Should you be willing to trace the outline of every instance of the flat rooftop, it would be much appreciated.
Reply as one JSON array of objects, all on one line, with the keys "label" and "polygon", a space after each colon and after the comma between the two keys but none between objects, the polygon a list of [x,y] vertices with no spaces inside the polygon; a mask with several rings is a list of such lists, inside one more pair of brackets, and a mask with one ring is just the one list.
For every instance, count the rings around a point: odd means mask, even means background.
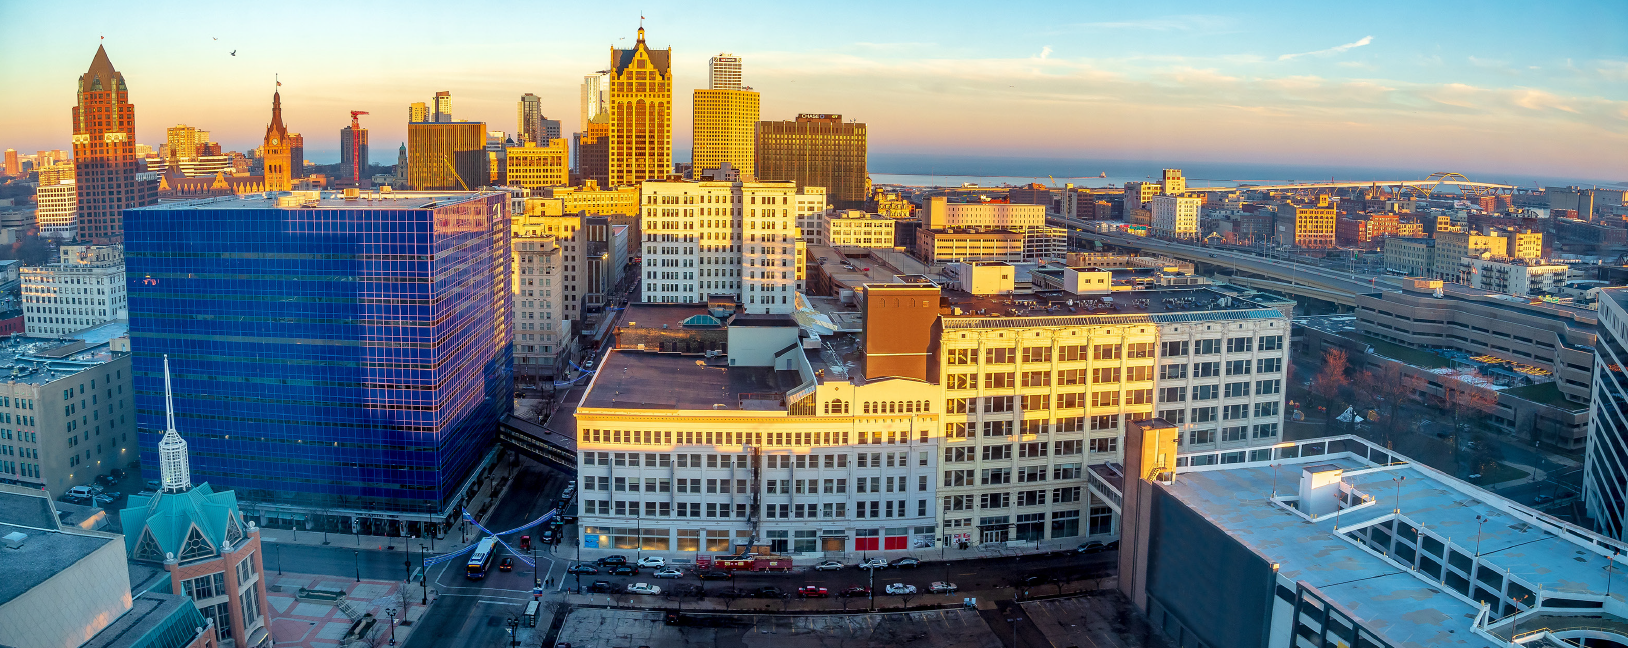
[{"label": "flat rooftop", "polygon": [[[1481,607],[1447,593],[1450,589],[1421,572],[1403,568],[1361,548],[1344,535],[1371,522],[1386,521],[1399,505],[1404,523],[1445,541],[1467,556],[1478,552],[1484,566],[1523,581],[1546,598],[1573,595],[1604,595],[1609,563],[1588,540],[1595,535],[1542,515],[1476,487],[1412,463],[1383,467],[1349,455],[1332,454],[1282,462],[1276,470],[1265,462],[1197,470],[1179,470],[1173,485],[1162,487],[1227,535],[1270,562],[1278,564],[1285,579],[1308,582],[1394,646],[1495,646],[1469,630]],[[1303,468],[1327,464],[1346,470],[1344,481],[1374,498],[1374,502],[1311,521],[1269,500],[1273,492],[1293,498]],[[1620,586],[1613,596],[1624,601]],[[1577,611],[1600,615],[1599,609]],[[1533,523],[1540,519],[1552,526]]]},{"label": "flat rooftop", "polygon": [[[114,359],[123,354],[113,353],[104,338],[111,330],[118,330],[121,335],[127,330],[127,322],[114,322],[76,334],[55,338],[17,337],[0,339],[0,381],[40,385],[73,375]],[[97,341],[90,344],[86,339]]]},{"label": "flat rooftop", "polygon": [[135,646],[151,645],[151,633],[163,627],[177,614],[183,614],[182,607],[193,604],[185,596],[151,592],[132,599],[132,607],[84,644],[80,648],[125,648]]},{"label": "flat rooftop", "polygon": [[302,206],[285,208],[291,210],[306,209],[346,209],[363,210],[386,209],[427,209],[470,201],[496,192],[435,192],[395,191],[389,193],[364,191],[355,199],[345,199],[342,191],[322,191],[318,192],[272,192],[169,202],[134,209],[168,211],[186,209],[278,209],[278,198],[300,195],[308,198]]},{"label": "flat rooftop", "polygon": [[[729,367],[726,358],[709,359],[701,356],[615,350],[606,354],[580,407],[644,409],[783,409],[779,403],[756,405],[750,403],[763,401],[742,397],[753,394],[780,394],[801,384],[796,372],[778,372],[769,367]],[[559,429],[550,421],[551,429]]]},{"label": "flat rooftop", "polygon": [[0,544],[0,564],[6,565],[6,576],[0,579],[0,605],[4,605],[31,589],[43,583],[117,538],[64,533],[55,530],[43,531],[35,527],[0,523],[0,538],[17,531],[28,536],[19,549],[9,549]]},{"label": "flat rooftop", "polygon": [[1010,318],[1120,316],[1129,315],[1152,316],[1157,321],[1179,321],[1183,319],[1203,319],[1261,317],[1282,317],[1281,313],[1270,307],[1230,293],[1204,287],[1118,291],[1105,295],[1077,295],[1056,291],[1040,292],[1018,296],[978,295],[947,289],[943,293],[945,307],[958,310],[945,313],[946,319],[965,318]]}]

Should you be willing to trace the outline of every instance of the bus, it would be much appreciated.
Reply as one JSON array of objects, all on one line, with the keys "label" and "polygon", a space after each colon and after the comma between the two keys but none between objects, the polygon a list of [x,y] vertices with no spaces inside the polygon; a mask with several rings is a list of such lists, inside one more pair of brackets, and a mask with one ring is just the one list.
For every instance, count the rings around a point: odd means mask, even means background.
[{"label": "bus", "polygon": [[497,552],[497,542],[495,537],[486,537],[478,543],[466,566],[466,578],[476,580],[484,578],[493,561],[494,557]]}]

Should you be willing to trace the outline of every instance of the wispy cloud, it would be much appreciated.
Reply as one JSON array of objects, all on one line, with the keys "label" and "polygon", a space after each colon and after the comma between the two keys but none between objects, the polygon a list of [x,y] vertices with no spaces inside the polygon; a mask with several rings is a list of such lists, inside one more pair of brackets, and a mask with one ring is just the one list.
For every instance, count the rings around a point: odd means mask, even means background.
[{"label": "wispy cloud", "polygon": [[1349,50],[1369,45],[1373,40],[1373,36],[1369,35],[1357,41],[1332,47],[1327,49],[1308,52],[1289,54],[1285,54],[1278,57],[1279,62],[1307,56],[1324,56],[1342,53]]},{"label": "wispy cloud", "polygon": [[1039,54],[1039,59],[1047,59],[1054,50],[1051,46],[1047,45],[1042,48]]}]

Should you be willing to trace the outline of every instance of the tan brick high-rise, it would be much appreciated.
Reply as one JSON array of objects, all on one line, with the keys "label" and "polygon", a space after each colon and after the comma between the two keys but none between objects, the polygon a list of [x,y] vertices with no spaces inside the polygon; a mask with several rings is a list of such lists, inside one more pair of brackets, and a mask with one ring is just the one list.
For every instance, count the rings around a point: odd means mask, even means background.
[{"label": "tan brick high-rise", "polygon": [[671,50],[652,50],[645,44],[644,29],[640,26],[634,49],[624,50],[612,48],[609,97],[608,185],[615,186],[634,184],[650,179],[663,179],[672,174],[672,95]]},{"label": "tan brick high-rise", "polygon": [[795,121],[759,121],[755,137],[755,175],[759,181],[795,181],[798,187],[826,187],[829,201],[839,209],[862,208],[867,197],[867,140],[865,123],[844,122],[840,114],[799,114]]},{"label": "tan brick high-rise", "polygon": [[156,202],[156,195],[149,197],[138,184],[137,175],[141,170],[135,151],[135,134],[134,107],[129,101],[129,90],[121,74],[114,69],[104,49],[99,46],[88,71],[78,79],[77,104],[72,108],[74,157],[80,236],[96,244],[122,244],[122,210]]}]

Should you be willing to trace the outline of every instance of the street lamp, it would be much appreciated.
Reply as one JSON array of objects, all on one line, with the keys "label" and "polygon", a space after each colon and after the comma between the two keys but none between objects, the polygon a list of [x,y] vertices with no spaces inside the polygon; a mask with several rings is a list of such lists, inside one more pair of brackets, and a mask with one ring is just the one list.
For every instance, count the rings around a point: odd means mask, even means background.
[{"label": "street lamp", "polygon": [[283,574],[280,561],[280,545],[273,545],[278,568],[278,574],[281,575]]},{"label": "street lamp", "polygon": [[356,575],[355,579],[358,583],[360,582],[359,567],[359,551],[353,551],[353,564],[356,570]]},{"label": "street lamp", "polygon": [[1012,618],[1004,619],[1012,626],[1013,638],[1012,647],[1017,648],[1017,632],[1018,628],[1017,623],[1023,620],[1020,616]]},{"label": "street lamp", "polygon": [[[421,585],[423,588],[423,596],[421,604],[427,606],[427,571],[421,579]],[[421,549],[424,553],[424,562],[427,562],[427,553],[428,549],[427,546],[421,544]]]},{"label": "street lamp", "polygon": [[510,646],[520,646],[516,633],[520,623],[518,617],[512,617],[506,622],[510,635]]},{"label": "street lamp", "polygon": [[397,611],[393,608],[388,608],[386,612],[389,618],[390,624],[390,634],[389,645],[393,646],[397,643],[394,636],[395,618]]}]

